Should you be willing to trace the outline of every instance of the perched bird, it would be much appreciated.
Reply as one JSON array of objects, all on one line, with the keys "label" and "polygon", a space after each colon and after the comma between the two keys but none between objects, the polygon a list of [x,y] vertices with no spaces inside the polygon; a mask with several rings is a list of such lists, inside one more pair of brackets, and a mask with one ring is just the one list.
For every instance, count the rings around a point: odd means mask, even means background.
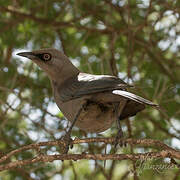
[{"label": "perched bird", "polygon": [[74,124],[81,129],[87,132],[102,132],[110,128],[113,122],[117,121],[119,132],[117,138],[122,138],[122,132],[120,124],[120,120],[136,115],[136,113],[145,109],[145,105],[158,106],[150,101],[127,91],[126,88],[131,87],[129,85],[119,78],[114,76],[104,75],[96,75],[84,73],[79,71],[71,62],[68,57],[58,50],[49,48],[49,49],[36,50],[31,52],[23,52],[16,54],[30,59],[46,72],[51,82],[52,87],[55,100],[58,106],[64,115],[68,120],[72,122],[71,126],[68,132],[66,137],[70,137],[71,130]]}]

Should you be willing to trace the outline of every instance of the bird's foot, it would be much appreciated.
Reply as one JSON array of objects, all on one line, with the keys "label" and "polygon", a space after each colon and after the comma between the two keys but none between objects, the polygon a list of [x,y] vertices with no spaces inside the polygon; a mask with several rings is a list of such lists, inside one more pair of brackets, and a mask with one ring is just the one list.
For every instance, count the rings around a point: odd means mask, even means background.
[{"label": "bird's foot", "polygon": [[64,135],[66,136],[64,136],[60,139],[64,141],[64,145],[60,148],[62,148],[61,152],[63,153],[61,154],[67,154],[69,150],[69,146],[72,150],[73,146],[72,141],[73,141],[69,133],[68,132]]},{"label": "bird's foot", "polygon": [[118,130],[118,132],[115,139],[114,146],[116,150],[118,144],[120,147],[124,147],[125,145],[125,148],[127,144],[123,139],[123,134],[122,130]]}]

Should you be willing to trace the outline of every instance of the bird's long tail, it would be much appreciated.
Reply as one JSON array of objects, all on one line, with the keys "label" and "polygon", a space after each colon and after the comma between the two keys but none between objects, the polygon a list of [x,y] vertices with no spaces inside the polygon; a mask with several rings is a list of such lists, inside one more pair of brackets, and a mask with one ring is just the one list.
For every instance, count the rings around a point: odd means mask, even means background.
[{"label": "bird's long tail", "polygon": [[119,118],[120,120],[129,117],[136,115],[136,113],[137,113],[143,110],[144,108],[145,110],[145,105],[149,105],[153,107],[158,110],[163,109],[159,107],[160,106],[146,99],[129,92],[121,90],[113,90],[112,93],[118,95],[119,95],[128,99],[126,106],[124,108],[122,113]]},{"label": "bird's long tail", "polygon": [[128,99],[135,101],[139,103],[148,105],[153,106],[159,107],[158,106],[158,105],[146,99],[141,97],[129,92],[121,90],[113,90],[112,93],[118,95],[119,95]]}]

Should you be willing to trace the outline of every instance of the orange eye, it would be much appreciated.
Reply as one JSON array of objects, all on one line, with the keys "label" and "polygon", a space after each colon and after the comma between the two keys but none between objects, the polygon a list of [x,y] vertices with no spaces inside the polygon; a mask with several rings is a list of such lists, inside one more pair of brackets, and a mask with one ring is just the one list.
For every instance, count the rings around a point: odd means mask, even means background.
[{"label": "orange eye", "polygon": [[43,54],[43,58],[46,62],[47,61],[51,59],[51,55],[47,53]]}]

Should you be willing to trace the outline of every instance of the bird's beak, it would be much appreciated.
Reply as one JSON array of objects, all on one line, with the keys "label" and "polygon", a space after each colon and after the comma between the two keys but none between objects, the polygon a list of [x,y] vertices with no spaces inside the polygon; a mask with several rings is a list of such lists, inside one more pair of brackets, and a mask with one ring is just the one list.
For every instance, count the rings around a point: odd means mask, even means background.
[{"label": "bird's beak", "polygon": [[35,53],[31,52],[23,52],[15,54],[17,55],[31,59],[34,59],[36,57]]}]

